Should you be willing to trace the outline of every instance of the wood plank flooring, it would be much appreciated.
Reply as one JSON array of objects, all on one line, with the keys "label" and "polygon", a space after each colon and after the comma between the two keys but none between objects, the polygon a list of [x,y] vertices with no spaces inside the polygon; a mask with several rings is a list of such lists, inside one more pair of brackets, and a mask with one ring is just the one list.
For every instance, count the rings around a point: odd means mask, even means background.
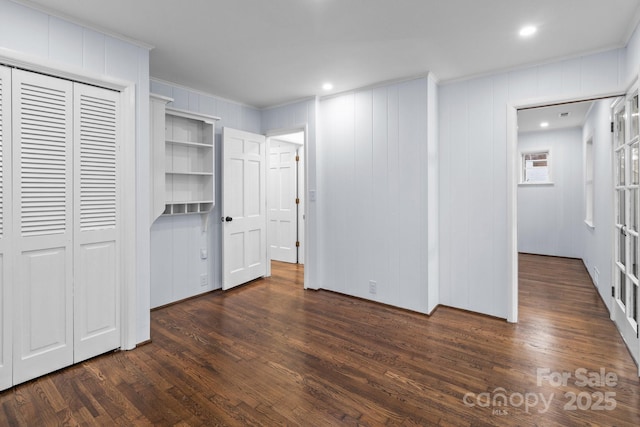
[{"label": "wood plank flooring", "polygon": [[[88,425],[157,425],[161,426],[236,425],[274,426],[279,425],[330,426],[340,425],[471,426],[517,425],[568,426],[581,425],[640,426],[640,384],[635,366],[580,261],[527,255],[520,255],[520,322],[514,325],[498,319],[443,307],[430,317],[324,291],[303,291],[301,266],[274,264],[273,276],[225,293],[215,292],[152,312],[152,343],[132,351],[107,354],[0,393],[0,426]],[[615,385],[576,385],[582,367],[592,377],[602,369],[618,376]],[[564,374],[571,374],[566,385],[552,383]],[[548,373],[538,382],[538,368]]]}]

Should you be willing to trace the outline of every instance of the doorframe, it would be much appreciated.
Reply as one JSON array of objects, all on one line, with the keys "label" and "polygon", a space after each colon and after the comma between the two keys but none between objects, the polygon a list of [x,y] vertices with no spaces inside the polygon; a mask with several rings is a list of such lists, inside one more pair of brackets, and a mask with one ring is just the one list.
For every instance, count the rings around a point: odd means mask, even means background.
[{"label": "doorframe", "polygon": [[119,131],[121,138],[120,151],[122,159],[120,181],[121,198],[120,203],[120,216],[121,224],[119,238],[121,242],[120,267],[120,325],[121,349],[128,350],[136,348],[136,283],[137,257],[136,219],[137,215],[136,200],[136,142],[136,83],[87,71],[83,69],[58,64],[48,60],[0,47],[0,63],[12,67],[19,68],[64,79],[105,88],[120,92],[120,103],[121,125]]},{"label": "doorframe", "polygon": [[[302,191],[304,203],[303,208],[304,222],[303,231],[305,239],[303,246],[303,253],[305,265],[304,272],[304,289],[308,289],[308,269],[309,255],[308,250],[309,244],[308,221],[309,216],[308,181],[309,176],[308,159],[308,150],[307,150],[309,139],[307,124],[300,124],[300,125],[284,128],[273,129],[266,131],[266,150],[268,154],[270,151],[271,138],[294,133],[303,132],[304,136],[304,142],[302,146],[304,147],[303,163],[304,173],[304,187]],[[267,229],[267,238],[265,243],[267,246],[267,277],[271,277],[271,256],[268,241],[268,226]],[[269,178],[267,173],[266,184],[269,189]],[[269,158],[267,155],[267,169],[269,166]]]},{"label": "doorframe", "polygon": [[559,95],[525,100],[507,102],[505,111],[507,126],[506,132],[507,140],[507,228],[507,275],[509,282],[507,290],[507,321],[511,323],[518,323],[518,280],[517,217],[517,186],[519,174],[519,155],[517,147],[518,140],[517,121],[517,111],[521,109],[536,108],[556,104],[569,103],[618,97],[627,92],[616,91],[606,92],[585,93],[579,96],[569,97]]}]

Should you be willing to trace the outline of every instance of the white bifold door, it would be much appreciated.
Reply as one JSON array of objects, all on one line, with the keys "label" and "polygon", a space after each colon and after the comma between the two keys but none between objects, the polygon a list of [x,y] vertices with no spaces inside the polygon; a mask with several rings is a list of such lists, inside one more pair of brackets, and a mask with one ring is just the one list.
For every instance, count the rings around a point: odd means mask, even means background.
[{"label": "white bifold door", "polygon": [[[12,245],[2,247],[2,263],[11,262],[12,272],[2,275],[12,283],[2,288],[9,296],[3,299],[3,320],[9,319],[6,313],[12,311],[10,328],[13,384],[17,384],[116,348],[120,346],[119,283],[119,199],[118,148],[119,93],[48,76],[19,70],[11,70],[12,95],[9,99],[2,95],[4,113],[10,99],[12,132],[10,141],[3,127],[3,150],[10,146],[12,174],[3,174],[3,190],[11,190],[12,203],[1,210],[3,229],[9,231],[8,241]],[[3,68],[3,76],[9,76],[9,71]],[[4,301],[12,301],[7,308]]]},{"label": "white bifold door", "polygon": [[222,217],[223,249],[222,253],[223,269],[223,289],[228,289],[266,275],[266,252],[266,140],[265,136],[224,127],[223,129],[222,148]]}]

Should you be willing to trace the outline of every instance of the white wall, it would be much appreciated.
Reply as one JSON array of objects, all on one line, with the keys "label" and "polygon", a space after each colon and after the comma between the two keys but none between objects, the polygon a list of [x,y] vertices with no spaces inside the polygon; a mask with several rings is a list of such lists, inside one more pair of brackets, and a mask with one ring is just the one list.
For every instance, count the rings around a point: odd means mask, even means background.
[{"label": "white wall", "polygon": [[[422,78],[415,80],[347,93],[320,101],[320,138],[317,147],[318,203],[319,286],[326,289],[426,313],[438,302],[429,300],[429,287],[437,286],[437,282],[429,283],[430,269],[435,268],[432,278],[437,279],[437,230],[429,230],[429,190],[437,191],[437,182],[430,182],[437,174],[430,175],[429,149],[437,153],[430,126],[435,126],[437,114],[428,104],[436,101],[435,84],[432,79]],[[377,294],[370,294],[368,283],[373,280],[377,283]],[[434,114],[428,118],[428,109]],[[430,253],[434,262],[430,265]]]},{"label": "white wall", "polygon": [[614,198],[613,185],[612,142],[612,134],[610,130],[612,100],[602,100],[597,102],[591,110],[583,128],[583,145],[589,138],[593,138],[594,176],[594,204],[593,221],[594,229],[583,224],[584,244],[583,260],[604,302],[610,308],[611,299],[612,271],[613,208]]},{"label": "white wall", "polygon": [[550,151],[551,177],[553,185],[518,185],[518,197],[517,213],[518,217],[518,252],[576,258],[582,258],[584,246],[584,188],[582,128],[571,128],[567,129],[521,133],[518,136],[518,152]]},{"label": "white wall", "polygon": [[610,51],[443,85],[439,93],[440,133],[439,145],[440,187],[440,303],[503,318],[507,318],[509,286],[508,266],[507,181],[507,146],[506,106],[555,100],[576,99],[600,94],[624,91],[628,82],[622,77],[627,75],[626,49]]},{"label": "white wall", "polygon": [[[151,79],[151,92],[175,99],[169,106],[176,108],[221,117],[220,121],[216,123],[215,150],[215,189],[216,205],[209,216],[207,230],[203,232],[201,215],[160,216],[151,226],[151,307],[156,307],[208,291],[221,288],[222,279],[221,260],[221,182],[220,169],[222,127],[226,126],[258,134],[261,130],[261,112],[257,109],[158,80]],[[209,283],[204,287],[200,285],[200,276],[203,272],[209,276]],[[207,249],[209,257],[205,260],[201,260],[200,249]]]},{"label": "white wall", "polygon": [[137,199],[136,214],[137,227],[135,236],[136,242],[136,307],[135,342],[148,341],[150,334],[149,299],[149,162],[149,111],[148,93],[149,81],[149,54],[148,49],[64,20],[8,0],[0,0],[0,47],[13,50],[32,57],[36,60],[45,60],[52,66],[60,65],[78,70],[78,74],[87,73],[125,80],[136,84],[136,195]]}]

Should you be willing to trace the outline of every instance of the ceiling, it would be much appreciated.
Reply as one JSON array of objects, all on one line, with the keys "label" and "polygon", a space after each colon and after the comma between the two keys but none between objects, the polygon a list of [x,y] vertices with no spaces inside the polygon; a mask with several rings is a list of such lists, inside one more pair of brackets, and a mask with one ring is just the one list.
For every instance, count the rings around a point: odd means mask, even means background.
[{"label": "ceiling", "polygon": [[[518,111],[518,133],[537,131],[547,131],[575,127],[582,127],[585,122],[586,116],[594,101],[586,101],[543,107],[522,110]],[[543,128],[539,125],[544,122],[548,123],[548,126]]]},{"label": "ceiling", "polygon": [[[425,74],[429,70],[444,82],[506,69],[620,47],[626,44],[639,18],[640,0],[283,0],[24,0],[24,4],[30,4],[63,17],[155,46],[150,55],[150,74],[154,77],[205,92],[258,107],[274,105],[315,95],[345,91],[385,81]],[[521,39],[517,32],[525,23],[538,25],[538,33],[529,39]],[[325,93],[320,87],[328,80],[334,84],[333,90]]]}]

